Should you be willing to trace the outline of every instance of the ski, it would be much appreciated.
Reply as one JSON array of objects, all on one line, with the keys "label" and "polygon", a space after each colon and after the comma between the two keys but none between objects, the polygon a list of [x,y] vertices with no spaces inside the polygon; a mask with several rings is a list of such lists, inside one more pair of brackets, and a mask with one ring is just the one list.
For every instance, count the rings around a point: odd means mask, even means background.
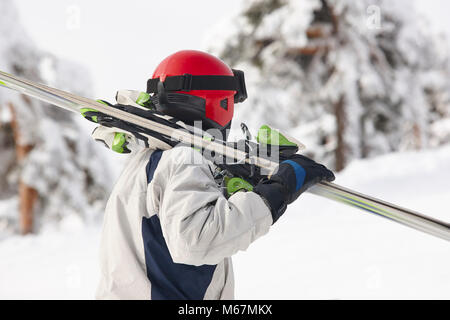
[{"label": "ski", "polygon": [[[6,87],[42,101],[79,114],[83,108],[93,109],[113,119],[118,119],[126,127],[130,126],[141,131],[144,137],[153,139],[157,138],[165,142],[165,147],[169,148],[179,143],[193,146],[202,150],[207,150],[211,154],[217,154],[231,160],[235,163],[253,167],[270,172],[277,168],[278,163],[270,158],[260,156],[246,149],[242,150],[229,143],[213,139],[204,139],[204,135],[190,131],[156,114],[136,108],[128,110],[103,104],[97,101],[79,96],[35,82],[11,75],[0,70],[0,85]],[[321,182],[308,190],[310,193],[343,203],[399,223],[434,236],[450,241],[450,224],[445,222],[364,194],[348,189],[333,183]]]}]

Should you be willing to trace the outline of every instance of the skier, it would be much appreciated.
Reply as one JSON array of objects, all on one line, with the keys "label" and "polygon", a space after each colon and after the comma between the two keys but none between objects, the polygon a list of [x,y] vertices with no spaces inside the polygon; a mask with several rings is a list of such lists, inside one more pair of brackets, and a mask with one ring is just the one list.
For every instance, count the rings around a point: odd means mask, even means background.
[{"label": "skier", "polygon": [[[240,250],[244,250],[254,241],[268,232],[270,228],[286,210],[286,206],[296,200],[300,194],[317,182],[334,180],[334,174],[323,166],[301,155],[295,155],[280,164],[275,174],[251,188],[237,191],[230,196],[225,195],[215,176],[216,166],[204,158],[199,150],[186,146],[178,146],[165,152],[151,146],[136,152],[127,164],[113,189],[106,207],[101,242],[101,278],[96,298],[104,299],[234,299],[234,284],[231,257]],[[200,120],[204,130],[215,129],[226,139],[233,115],[234,103],[242,102],[246,97],[243,73],[229,68],[224,62],[209,54],[198,51],[181,51],[171,55],[161,62],[148,83],[147,92],[151,94],[160,111],[189,124]]]}]

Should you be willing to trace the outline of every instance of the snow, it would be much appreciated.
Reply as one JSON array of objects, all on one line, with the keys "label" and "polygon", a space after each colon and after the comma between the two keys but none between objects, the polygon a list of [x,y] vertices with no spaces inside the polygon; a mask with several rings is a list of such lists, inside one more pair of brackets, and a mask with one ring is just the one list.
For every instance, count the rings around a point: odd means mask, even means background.
[{"label": "snow", "polygon": [[[450,299],[450,247],[448,242],[408,228],[379,217],[309,194],[304,194],[288,210],[267,235],[257,241],[245,252],[238,253],[233,260],[236,280],[236,298],[241,299],[405,299]],[[99,275],[97,256],[101,229],[98,224],[90,224],[87,228],[78,215],[69,215],[60,223],[52,228],[48,226],[38,235],[8,237],[0,242],[0,299],[93,299]],[[352,163],[344,171],[337,175],[337,183],[450,222],[450,215],[445,205],[450,197],[448,164],[450,160],[450,144],[435,150],[387,154],[370,160],[359,160]]]},{"label": "snow", "polygon": [[47,230],[38,235],[16,236],[8,238],[0,243],[0,299],[93,299],[98,278],[99,268],[96,262],[96,258],[99,239],[99,227],[87,227],[76,222],[70,221],[63,223],[59,230]]},{"label": "snow", "polygon": [[[237,299],[312,299],[448,299],[450,295],[450,248],[449,243],[370,214],[305,193],[277,223],[268,235],[258,241],[246,252],[238,254],[235,260]],[[390,154],[369,160],[355,161],[337,177],[337,183],[342,185],[449,222],[450,215],[445,205],[450,196],[448,164],[450,160],[450,145],[433,151]]]}]

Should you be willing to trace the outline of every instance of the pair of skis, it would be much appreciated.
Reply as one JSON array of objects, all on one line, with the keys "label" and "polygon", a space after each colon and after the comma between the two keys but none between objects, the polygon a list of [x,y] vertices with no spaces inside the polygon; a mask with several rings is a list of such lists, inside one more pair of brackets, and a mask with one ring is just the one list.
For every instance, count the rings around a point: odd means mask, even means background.
[{"label": "pair of skis", "polygon": [[[171,125],[161,117],[144,117],[138,113],[128,112],[122,109],[109,106],[90,99],[79,96],[41,84],[8,74],[0,71],[0,85],[4,86],[40,100],[67,110],[78,113],[87,108],[96,110],[101,113],[124,122],[142,130],[143,134],[153,137],[162,137],[167,141],[186,144],[202,150],[206,150],[210,153],[220,155],[237,163],[246,164],[270,171],[275,170],[279,163],[272,160],[235,147],[225,142],[212,139],[208,140],[199,135],[179,127]],[[314,194],[346,204],[389,219],[440,238],[450,241],[450,224],[366,195],[357,192],[332,183],[322,182],[307,190]]]}]

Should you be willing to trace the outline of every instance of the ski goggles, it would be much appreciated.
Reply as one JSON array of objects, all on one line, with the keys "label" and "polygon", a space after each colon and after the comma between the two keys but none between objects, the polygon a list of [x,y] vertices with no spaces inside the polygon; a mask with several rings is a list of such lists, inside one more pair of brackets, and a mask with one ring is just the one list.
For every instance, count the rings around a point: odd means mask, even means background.
[{"label": "ski goggles", "polygon": [[[234,103],[240,103],[246,100],[247,94],[245,83],[244,72],[239,70],[232,69],[233,73],[233,76],[218,75],[194,75],[186,74],[178,76],[169,76],[165,78],[164,82],[161,82],[159,78],[149,79],[147,83],[147,93],[155,93],[159,94],[163,91],[179,91],[188,92],[192,90],[217,90],[236,91],[234,98]],[[169,93],[172,95],[175,93]]]}]

